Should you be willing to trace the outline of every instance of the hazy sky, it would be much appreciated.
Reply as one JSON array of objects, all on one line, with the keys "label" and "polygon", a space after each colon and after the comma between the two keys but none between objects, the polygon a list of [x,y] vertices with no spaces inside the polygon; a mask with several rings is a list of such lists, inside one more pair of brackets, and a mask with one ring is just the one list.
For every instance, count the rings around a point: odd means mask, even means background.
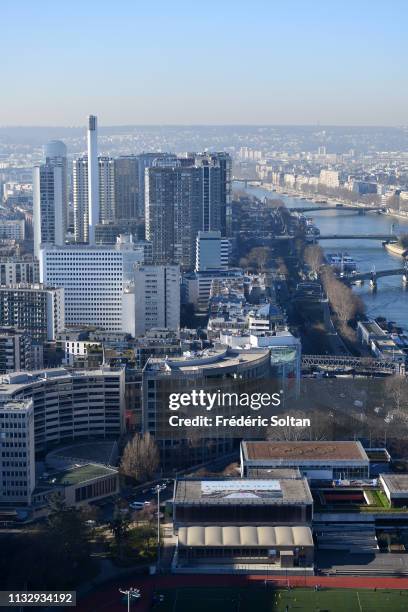
[{"label": "hazy sky", "polygon": [[408,101],[407,42],[408,4],[407,0],[226,0],[56,0],[0,0],[1,52],[0,125],[83,125],[87,114],[98,114],[100,124],[317,124],[407,124]]}]

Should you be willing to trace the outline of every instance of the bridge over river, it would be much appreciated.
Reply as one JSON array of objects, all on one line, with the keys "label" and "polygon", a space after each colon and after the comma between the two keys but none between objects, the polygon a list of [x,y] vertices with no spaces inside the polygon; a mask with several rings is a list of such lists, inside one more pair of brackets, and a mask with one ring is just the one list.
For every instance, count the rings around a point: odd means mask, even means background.
[{"label": "bridge over river", "polygon": [[328,355],[308,355],[306,354],[302,356],[302,372],[319,370],[333,373],[374,375],[392,375],[394,374],[405,375],[405,365],[401,363],[367,357],[344,356]]},{"label": "bridge over river", "polygon": [[389,234],[324,234],[316,235],[315,239],[319,241],[322,240],[350,240],[359,239],[370,240],[389,241],[393,241],[398,240],[398,237],[395,235],[387,233]]},{"label": "bridge over river", "polygon": [[353,282],[359,281],[360,282],[368,280],[372,286],[376,286],[378,279],[385,277],[396,276],[401,276],[404,283],[408,283],[408,261],[403,267],[392,269],[377,270],[373,267],[372,271],[364,272],[359,272],[348,274],[343,274],[342,278],[349,280]]}]

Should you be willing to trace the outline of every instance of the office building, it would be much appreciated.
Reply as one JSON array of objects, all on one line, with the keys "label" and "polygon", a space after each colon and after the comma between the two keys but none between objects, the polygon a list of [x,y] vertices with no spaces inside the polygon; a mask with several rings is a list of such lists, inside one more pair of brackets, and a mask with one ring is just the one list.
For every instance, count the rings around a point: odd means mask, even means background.
[{"label": "office building", "polygon": [[[95,240],[96,244],[107,245],[112,245],[116,244],[117,240],[120,235],[131,235],[139,242],[144,241],[145,232],[144,231],[144,223],[140,220],[123,220],[114,222],[107,222],[98,224],[95,229]],[[146,240],[146,244],[149,244]]]},{"label": "office building", "polygon": [[229,240],[221,237],[221,231],[205,232],[199,231],[196,240],[196,265],[195,270],[200,271],[225,269],[228,268],[230,244]]},{"label": "office building", "polygon": [[55,339],[57,334],[65,327],[64,300],[64,291],[61,287],[55,288],[41,284],[34,284],[30,285],[18,284],[19,285],[0,286],[0,325],[14,328],[22,331],[29,335],[34,340],[41,342],[51,341]]},{"label": "office building", "polygon": [[112,332],[126,332],[134,335],[134,318],[131,310],[125,307],[125,292],[128,284],[133,282],[134,265],[144,263],[144,245],[140,248],[133,244],[130,238],[120,237],[116,245],[111,247],[75,245],[63,248],[47,247],[40,252],[40,277],[44,283],[64,288],[65,306],[65,320],[67,325],[76,326],[89,326]]},{"label": "office building", "polygon": [[0,404],[0,504],[9,509],[30,504],[36,483],[35,475],[34,414],[33,399],[19,400],[9,399],[1,397]]},{"label": "office building", "polygon": [[65,230],[69,226],[68,209],[68,176],[67,171],[68,167],[67,158],[67,150],[66,146],[62,141],[56,140],[50,140],[45,147],[45,162],[55,167],[60,167],[62,176],[62,191],[63,207],[65,214],[64,224]]},{"label": "office building", "polygon": [[172,330],[178,330],[180,323],[180,271],[178,265],[165,265],[161,266],[149,265],[137,266],[134,273],[134,284],[128,296],[129,306],[135,313],[129,312],[128,319],[135,318],[135,325],[134,336],[142,336],[153,328],[160,328]]},{"label": "office building", "polygon": [[118,439],[125,431],[125,374],[123,368],[100,367],[100,369],[75,371],[59,368],[29,372],[13,373],[3,375],[0,380],[0,402],[32,400],[33,404],[35,449],[36,453],[65,442],[79,441],[90,438],[109,439]]},{"label": "office building", "polygon": [[[170,392],[185,392],[186,388],[218,390],[222,389],[231,392],[239,393],[241,389],[248,393],[252,390],[258,392],[261,386],[261,381],[267,380],[270,375],[269,351],[264,349],[230,349],[226,347],[218,347],[192,353],[187,351],[181,357],[152,358],[148,360],[143,370],[142,387],[142,409],[143,431],[149,432],[154,436],[160,450],[163,465],[167,467],[179,467],[201,463],[227,452],[231,452],[233,447],[233,437],[239,435],[230,428],[221,430],[217,427],[211,427],[204,430],[195,427],[195,435],[178,427],[169,427],[169,410],[168,397]],[[234,402],[219,409],[218,414],[238,416],[241,407]],[[187,412],[189,417],[196,415],[188,407]],[[194,440],[189,438],[190,433]]]}]

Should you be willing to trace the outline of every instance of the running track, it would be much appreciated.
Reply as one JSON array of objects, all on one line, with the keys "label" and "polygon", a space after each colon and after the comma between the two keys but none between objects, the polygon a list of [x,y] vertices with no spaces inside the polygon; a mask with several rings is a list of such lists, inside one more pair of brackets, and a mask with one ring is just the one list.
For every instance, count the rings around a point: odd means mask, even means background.
[{"label": "running track", "polygon": [[[141,589],[142,598],[134,608],[139,612],[149,612],[153,591],[168,588],[176,588],[187,587],[242,586],[259,583],[263,585],[265,581],[265,575],[240,576],[236,575],[175,575],[143,576],[137,575],[134,580],[127,579],[117,583],[102,587],[96,592],[79,602],[76,608],[80,612],[122,612],[126,609],[120,601],[119,588],[133,586]],[[386,577],[344,577],[310,576],[304,577],[288,577],[288,581],[291,586],[312,587],[318,584],[325,588],[384,589],[396,589],[403,590],[408,589],[408,578]],[[287,584],[286,577],[282,576],[267,576],[268,584],[275,584],[282,587]]]}]

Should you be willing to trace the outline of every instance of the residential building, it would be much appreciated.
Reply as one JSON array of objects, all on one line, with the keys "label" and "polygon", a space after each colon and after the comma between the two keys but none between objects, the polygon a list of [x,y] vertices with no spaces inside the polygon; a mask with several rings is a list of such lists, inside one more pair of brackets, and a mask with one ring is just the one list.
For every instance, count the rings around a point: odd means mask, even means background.
[{"label": "residential building", "polygon": [[4,374],[9,372],[25,370],[30,370],[32,362],[31,355],[31,339],[27,334],[17,331],[12,328],[0,328],[0,374]]},{"label": "residential building", "polygon": [[64,297],[64,291],[61,287],[55,288],[49,285],[37,284],[17,284],[6,286],[0,286],[0,326],[8,326],[22,331],[31,336],[33,340],[44,342],[54,340],[56,336],[65,326]]},{"label": "residential building", "polygon": [[0,285],[12,285],[21,283],[30,284],[39,282],[39,267],[38,260],[28,253],[24,255],[18,255],[7,257],[0,257]]},{"label": "residential building", "polygon": [[144,194],[144,167],[142,172],[139,170],[142,163],[140,156],[132,155],[118,157],[114,161],[114,177],[115,219],[118,221],[125,219],[130,220],[144,219],[144,199],[141,198]]},{"label": "residential building", "polygon": [[8,240],[23,241],[25,238],[25,223],[24,219],[0,219],[0,240]]},{"label": "residential building", "polygon": [[33,177],[33,200],[34,222],[34,255],[38,257],[41,244],[55,244],[61,246],[65,243],[66,221],[66,200],[64,200],[64,186],[61,167],[50,164],[43,164],[34,168]]},{"label": "residential building", "polygon": [[341,178],[340,172],[335,170],[322,169],[320,172],[319,183],[324,186],[330,188],[336,188],[340,187],[342,183]]},{"label": "residential building", "polygon": [[98,159],[99,175],[99,216],[96,221],[96,225],[100,223],[107,223],[112,222],[116,219],[115,196],[115,160],[109,157],[99,157]]},{"label": "residential building", "polygon": [[88,213],[88,161],[86,157],[81,157],[73,161],[73,193],[74,215],[74,230],[75,242],[80,243],[88,243],[88,237],[89,220]]},{"label": "residential building", "polygon": [[230,215],[230,157],[222,153],[188,154],[184,157],[169,157],[155,160],[152,166],[146,170],[145,187],[145,203],[146,237],[153,245],[153,263],[178,263],[185,269],[193,269],[196,262],[196,239],[198,231],[220,231],[226,233],[226,214]]}]

